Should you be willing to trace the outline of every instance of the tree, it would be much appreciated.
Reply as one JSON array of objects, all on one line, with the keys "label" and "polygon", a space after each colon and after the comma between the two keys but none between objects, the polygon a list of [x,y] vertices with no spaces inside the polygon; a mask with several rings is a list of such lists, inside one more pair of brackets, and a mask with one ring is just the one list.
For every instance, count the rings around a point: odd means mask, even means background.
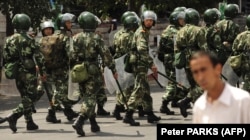
[{"label": "tree", "polygon": [[14,30],[11,22],[14,15],[20,13],[24,13],[30,16],[32,25],[30,26],[35,30],[33,31],[37,31],[37,29],[40,25],[41,20],[45,17],[49,17],[50,13],[50,7],[48,1],[49,0],[2,0],[0,3],[0,10],[6,17],[6,35],[8,36],[13,34],[14,32]]}]

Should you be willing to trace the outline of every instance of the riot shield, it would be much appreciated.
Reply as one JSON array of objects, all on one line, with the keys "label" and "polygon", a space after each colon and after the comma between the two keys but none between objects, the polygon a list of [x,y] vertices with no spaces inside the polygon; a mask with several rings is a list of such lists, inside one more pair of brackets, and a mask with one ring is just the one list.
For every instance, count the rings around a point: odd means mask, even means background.
[{"label": "riot shield", "polygon": [[122,57],[115,59],[117,74],[118,72],[118,81],[122,89],[128,88],[129,87],[134,84],[134,75],[131,73],[126,72],[125,69],[124,60],[127,54],[123,55]]},{"label": "riot shield", "polygon": [[[227,82],[233,86],[236,86],[237,82],[239,79],[239,78],[233,70],[231,66],[230,67],[229,58],[224,65],[222,71],[222,75],[227,78]],[[225,82],[225,79],[224,80]]]},{"label": "riot shield", "polygon": [[72,83],[71,76],[71,74],[69,74],[68,83],[68,99],[74,101],[78,101],[80,97],[79,84],[77,83]]},{"label": "riot shield", "polygon": [[182,85],[186,87],[190,87],[189,81],[188,81],[186,73],[184,68],[180,69],[175,68],[176,74],[176,81]]},{"label": "riot shield", "polygon": [[118,87],[114,78],[111,70],[107,67],[105,67],[104,70],[103,74],[105,83],[105,86],[109,93],[111,94],[115,93],[115,92],[118,88]]},{"label": "riot shield", "polygon": [[[159,57],[155,57],[154,59],[154,63],[157,68],[157,71],[162,72],[160,73],[166,74],[165,68],[163,64],[158,58]],[[168,79],[162,76],[163,75],[158,75],[158,81],[159,81],[161,85],[166,86],[168,82]]]}]

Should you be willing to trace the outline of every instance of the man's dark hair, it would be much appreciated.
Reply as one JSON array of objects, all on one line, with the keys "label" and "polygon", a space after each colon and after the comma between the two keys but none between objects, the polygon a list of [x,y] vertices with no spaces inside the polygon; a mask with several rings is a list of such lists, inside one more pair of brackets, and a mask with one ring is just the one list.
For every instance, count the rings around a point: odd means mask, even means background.
[{"label": "man's dark hair", "polygon": [[199,50],[201,51],[197,51],[192,54],[190,60],[190,62],[195,59],[206,56],[207,57],[208,57],[211,62],[214,68],[217,64],[222,64],[216,53],[212,52],[214,51],[209,51]]}]

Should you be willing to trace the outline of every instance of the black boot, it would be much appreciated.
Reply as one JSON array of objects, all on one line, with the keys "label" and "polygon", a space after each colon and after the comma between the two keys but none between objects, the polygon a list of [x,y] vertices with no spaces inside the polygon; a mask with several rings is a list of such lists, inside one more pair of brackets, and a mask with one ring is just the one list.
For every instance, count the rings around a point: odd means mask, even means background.
[{"label": "black boot", "polygon": [[64,111],[64,114],[70,122],[72,120],[77,117],[78,117],[79,114],[75,112],[70,108],[66,108],[62,111]]},{"label": "black boot", "polygon": [[7,121],[7,117],[4,118],[0,117],[0,124],[6,122]]},{"label": "black boot", "polygon": [[179,101],[178,102],[178,107],[179,105],[181,115],[186,118],[188,115],[187,111],[189,103],[191,102],[191,98],[185,97],[185,98]]},{"label": "black boot", "polygon": [[162,119],[160,118],[162,117],[158,117],[152,112],[154,111],[149,111],[151,112],[147,112],[148,117],[147,118],[148,123],[152,123],[157,122]]},{"label": "black boot", "polygon": [[77,134],[81,136],[85,136],[85,132],[83,131],[83,127],[84,121],[87,119],[83,116],[79,115],[75,121],[72,126],[76,131]]},{"label": "black boot", "polygon": [[61,120],[56,118],[55,111],[52,109],[48,109],[48,114],[46,118],[47,123],[48,122],[55,123],[61,123]]},{"label": "black boot", "polygon": [[177,99],[173,99],[171,103],[171,107],[174,108],[175,108],[179,107],[177,102],[179,101]]},{"label": "black boot", "polygon": [[34,113],[38,112],[37,111],[34,105],[32,105],[32,112]]},{"label": "black boot", "polygon": [[162,103],[160,110],[161,113],[166,113],[168,115],[174,115],[174,111],[171,111],[168,107],[168,105],[169,101],[165,100],[163,100]]},{"label": "black boot", "polygon": [[126,113],[125,118],[123,120],[124,123],[128,123],[132,126],[138,126],[141,124],[139,122],[135,122],[134,118],[133,120],[133,115],[134,111],[132,110],[128,110]]},{"label": "black boot", "polygon": [[113,115],[116,119],[117,120],[121,120],[124,118],[122,117],[121,117],[120,113],[122,109],[123,105],[120,105],[116,104],[113,114]]},{"label": "black boot", "polygon": [[138,111],[138,116],[140,117],[144,117],[145,113],[143,109],[143,107],[144,106],[140,105],[137,107]]},{"label": "black boot", "polygon": [[38,125],[35,124],[32,118],[31,119],[27,121],[27,125],[26,126],[27,130],[37,130],[39,128]]},{"label": "black boot", "polygon": [[96,121],[96,115],[93,115],[93,116],[89,118],[89,119],[91,126],[91,131],[94,132],[99,132],[100,130],[100,128]]},{"label": "black boot", "polygon": [[7,118],[7,120],[9,124],[10,129],[14,132],[18,131],[17,130],[16,124],[18,119],[23,115],[19,113],[14,113],[10,114]]},{"label": "black boot", "polygon": [[97,111],[97,115],[106,116],[110,115],[110,112],[108,112],[105,110],[104,109],[102,105],[98,104],[97,107],[98,105]]}]

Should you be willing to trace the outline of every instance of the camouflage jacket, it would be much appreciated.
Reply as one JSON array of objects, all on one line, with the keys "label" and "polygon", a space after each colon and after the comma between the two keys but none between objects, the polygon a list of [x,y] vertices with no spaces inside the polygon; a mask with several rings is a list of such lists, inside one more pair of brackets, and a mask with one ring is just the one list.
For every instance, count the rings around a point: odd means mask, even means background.
[{"label": "camouflage jacket", "polygon": [[31,37],[25,32],[26,33],[16,33],[6,39],[6,43],[5,43],[3,55],[5,63],[13,63],[18,61],[19,67],[19,71],[30,72],[36,72],[36,68],[35,65],[38,65],[41,73],[39,74],[41,74],[45,73],[45,69],[43,55],[40,53],[39,48],[39,44],[35,42],[35,39]]},{"label": "camouflage jacket", "polygon": [[244,52],[250,52],[250,31],[248,30],[246,31],[245,31],[237,35],[237,36],[233,43],[232,49],[234,54],[232,55],[237,55]]},{"label": "camouflage jacket", "polygon": [[180,29],[176,36],[176,46],[177,52],[183,50],[185,50],[186,56],[186,65],[188,68],[189,62],[189,56],[191,56],[193,52],[193,51],[202,50],[208,50],[207,44],[205,36],[205,34],[204,30],[201,30],[201,27],[196,26],[188,24],[187,24],[182,28]]},{"label": "camouflage jacket", "polygon": [[223,49],[222,44],[221,38],[220,35],[220,31],[216,25],[210,25],[212,26],[208,26],[202,27],[202,31],[203,29],[205,33],[206,42],[207,40],[208,49],[211,51],[219,52],[217,51]]},{"label": "camouflage jacket", "polygon": [[87,63],[96,65],[98,68],[99,70],[98,61],[98,56],[100,55],[105,66],[109,67],[112,71],[112,72],[116,72],[115,66],[115,62],[112,56],[107,47],[105,47],[103,39],[97,34],[96,34],[92,32],[82,32],[73,36],[73,50],[71,50],[71,61],[72,63],[87,62]]},{"label": "camouflage jacket", "polygon": [[177,27],[173,25],[170,25],[162,32],[159,46],[158,55],[162,57],[164,57],[165,54],[174,54],[174,48],[176,37],[177,31],[178,33],[179,28],[177,28]]},{"label": "camouflage jacket", "polygon": [[190,50],[201,50],[199,49],[207,50],[207,44],[205,36],[205,33],[202,29],[201,31],[201,27],[196,26],[188,24],[181,29],[177,32],[176,39],[177,50],[187,49]]},{"label": "camouflage jacket", "polygon": [[145,66],[150,68],[153,64],[153,59],[150,57],[149,52],[149,29],[147,29],[142,26],[140,26],[136,31],[134,34],[132,42],[132,46],[131,50],[133,51],[136,50],[138,59],[138,65],[141,66]]},{"label": "camouflage jacket", "polygon": [[224,19],[220,21],[219,21],[216,26],[217,26],[220,31],[220,35],[221,39],[222,42],[226,41],[230,43],[230,47],[229,48],[227,47],[230,52],[231,50],[232,45],[234,41],[234,40],[239,33],[240,33],[239,26],[239,25],[235,23],[231,20]]},{"label": "camouflage jacket", "polygon": [[131,51],[131,46],[134,33],[133,31],[123,30],[118,34],[120,34],[116,39],[114,47],[115,51],[114,59],[115,57],[115,59],[118,58]]}]

